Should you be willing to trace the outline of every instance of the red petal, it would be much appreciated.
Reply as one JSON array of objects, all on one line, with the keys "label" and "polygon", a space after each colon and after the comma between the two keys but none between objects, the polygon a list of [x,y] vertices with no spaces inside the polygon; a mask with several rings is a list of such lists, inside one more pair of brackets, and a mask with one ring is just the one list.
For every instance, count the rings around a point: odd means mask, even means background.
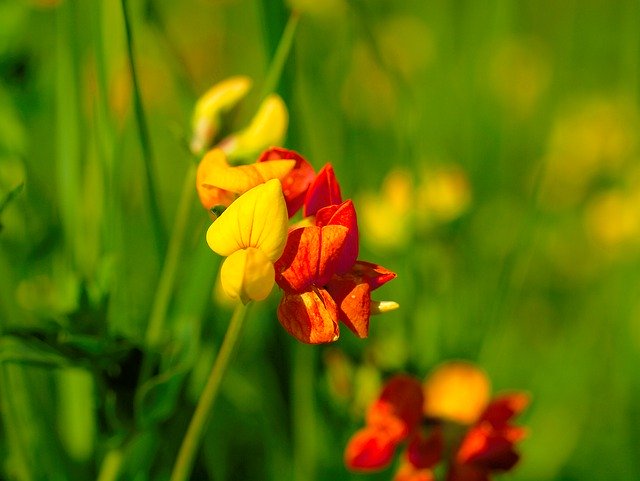
[{"label": "red petal", "polygon": [[339,260],[339,265],[336,271],[337,274],[343,274],[351,270],[358,256],[359,242],[359,237],[356,213],[352,200],[347,200],[341,204],[328,206],[320,209],[316,214],[316,226],[335,225],[341,225],[349,229],[349,233]]},{"label": "red petal", "polygon": [[435,466],[442,458],[444,446],[444,442],[442,430],[438,425],[432,431],[429,436],[425,436],[422,432],[418,432],[412,438],[408,446],[406,455],[408,460],[415,468],[422,469],[431,468]]},{"label": "red petal", "polygon": [[338,317],[350,330],[360,338],[368,338],[371,304],[370,289],[369,285],[351,274],[347,274],[342,276],[334,276],[326,287],[338,306]]},{"label": "red petal", "polygon": [[277,315],[280,322],[287,332],[300,341],[309,344],[318,344],[332,342],[339,338],[339,328],[337,320],[337,308],[330,296],[324,289],[314,289],[300,294],[284,294],[278,307]]},{"label": "red petal", "polygon": [[257,162],[263,162],[273,160],[296,160],[293,170],[281,180],[283,191],[287,206],[288,214],[290,218],[302,207],[308,189],[315,177],[315,172],[312,166],[297,152],[279,147],[273,147],[263,152]]},{"label": "red petal", "polygon": [[458,451],[456,459],[459,464],[474,464],[492,470],[501,470],[505,471],[510,469],[517,463],[519,456],[514,449],[514,439],[519,441],[524,435],[524,430],[521,428],[511,428],[501,431],[497,431],[487,422],[482,422],[469,430],[462,443]]},{"label": "red petal", "polygon": [[514,417],[522,412],[529,403],[530,399],[528,394],[521,392],[516,392],[503,395],[495,399],[489,404],[480,418],[480,421],[487,421],[495,428],[503,428]]},{"label": "red petal", "polygon": [[323,207],[335,204],[340,204],[342,200],[340,188],[331,164],[326,164],[318,173],[315,179],[307,191],[304,203],[303,212],[304,217],[315,215],[317,211]]},{"label": "red petal", "polygon": [[289,232],[285,249],[280,259],[275,263],[276,281],[281,288],[288,292],[304,292],[312,285],[320,287],[325,285],[334,274],[348,233],[347,228],[337,225],[331,225],[322,227],[312,226],[296,229]]},{"label": "red petal", "polygon": [[355,471],[366,472],[380,470],[386,467],[391,463],[397,444],[387,436],[385,432],[375,428],[367,427],[355,433],[349,442],[345,450],[345,463],[348,468]]},{"label": "red petal", "polygon": [[372,291],[383,285],[393,279],[397,277],[396,273],[376,264],[363,261],[357,261],[352,268],[352,273],[357,276],[361,277],[364,281],[368,283]]},{"label": "red petal", "polygon": [[423,394],[421,383],[409,375],[397,375],[389,380],[384,387],[377,401],[371,405],[367,414],[367,425],[372,426],[390,426],[390,420],[399,422],[399,428],[388,434],[398,442],[409,436],[417,427],[422,418]]}]

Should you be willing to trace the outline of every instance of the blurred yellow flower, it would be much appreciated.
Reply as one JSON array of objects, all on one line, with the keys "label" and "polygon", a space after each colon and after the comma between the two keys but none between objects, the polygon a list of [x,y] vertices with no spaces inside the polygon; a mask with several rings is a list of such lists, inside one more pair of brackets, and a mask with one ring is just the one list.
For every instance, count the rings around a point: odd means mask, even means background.
[{"label": "blurred yellow flower", "polygon": [[405,170],[397,169],[391,171],[385,178],[379,193],[366,193],[359,200],[360,225],[365,234],[364,239],[373,245],[384,248],[395,248],[405,246],[410,236],[413,196],[413,184],[411,174]]},{"label": "blurred yellow flower", "polygon": [[426,416],[446,419],[463,424],[470,424],[476,421],[489,403],[491,387],[489,379],[483,371],[469,362],[461,361],[450,361],[440,365],[428,376],[424,383],[423,388],[425,398],[424,405],[424,412]]},{"label": "blurred yellow flower", "polygon": [[458,166],[449,165],[425,172],[423,181],[418,188],[416,204],[418,220],[426,223],[439,222],[448,222],[457,218],[465,212],[471,202],[471,190],[466,173]]},{"label": "blurred yellow flower", "polygon": [[282,144],[288,127],[288,113],[286,105],[280,96],[276,94],[271,94],[265,98],[258,111],[245,129],[229,136],[219,143],[219,147],[231,158],[245,158],[257,156],[261,152],[269,147]]},{"label": "blurred yellow flower", "polygon": [[612,190],[598,196],[588,204],[585,214],[585,222],[587,231],[595,242],[603,247],[611,248],[623,246],[639,239],[640,233],[640,202],[620,190]]},{"label": "blurred yellow flower", "polygon": [[216,84],[200,97],[196,103],[192,119],[192,123],[193,135],[190,146],[192,153],[197,154],[209,147],[220,129],[221,115],[237,104],[247,93],[251,86],[252,82],[248,77],[242,76],[234,76]]},{"label": "blurred yellow flower", "polygon": [[262,300],[268,296],[274,284],[274,269],[273,264],[282,254],[287,239],[288,219],[287,210],[279,179],[272,179],[249,190],[232,203],[208,229],[206,238],[209,246],[214,252],[227,257],[222,265],[220,277],[223,289],[229,297],[240,300],[245,304],[251,300]]}]

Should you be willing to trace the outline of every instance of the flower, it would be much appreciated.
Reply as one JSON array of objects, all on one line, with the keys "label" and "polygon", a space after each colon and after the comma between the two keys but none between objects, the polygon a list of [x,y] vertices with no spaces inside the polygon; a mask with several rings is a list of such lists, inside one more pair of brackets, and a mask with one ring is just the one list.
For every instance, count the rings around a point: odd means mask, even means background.
[{"label": "flower", "polygon": [[288,219],[286,206],[279,179],[272,179],[249,190],[232,203],[208,229],[206,239],[211,249],[220,255],[227,256],[221,268],[221,281],[224,291],[232,298],[239,299],[244,303],[254,300],[262,300],[268,296],[274,284],[274,263],[282,254],[286,240]]},{"label": "flower", "polygon": [[204,94],[199,99],[196,104],[192,120],[193,136],[190,145],[191,151],[196,154],[200,153],[210,145],[220,130],[220,118],[223,113],[229,110],[239,102],[247,93],[251,86],[252,82],[248,77],[242,76],[233,76],[213,86]]},{"label": "flower", "polygon": [[286,105],[280,96],[276,94],[270,94],[264,100],[249,125],[239,132],[232,134],[221,141],[219,145],[230,158],[246,158],[254,156],[269,146],[280,144],[284,138],[288,127],[288,113]]},{"label": "flower", "polygon": [[283,186],[283,192],[287,206],[288,216],[293,216],[302,207],[302,200],[315,174],[310,164],[295,151],[275,147],[267,150],[261,155],[256,163],[245,165],[233,166],[229,165],[225,152],[218,148],[210,150],[199,163],[196,175],[196,186],[201,203],[208,210],[218,205],[227,206],[239,195],[254,187],[271,179],[280,179]]},{"label": "flower", "polygon": [[373,310],[370,292],[395,277],[395,273],[377,265],[357,260],[359,237],[355,207],[350,199],[342,202],[340,188],[331,165],[327,164],[318,174],[306,193],[303,209],[304,215],[314,216],[312,225],[292,229],[289,233],[283,255],[276,263],[276,281],[284,293],[278,308],[278,318],[285,330],[302,342],[314,344],[332,342],[339,338],[339,320],[361,338],[368,336],[370,314],[393,309],[396,304],[375,305]]},{"label": "flower", "polygon": [[513,418],[523,411],[529,401],[529,396],[521,391],[501,395],[489,402],[489,382],[483,372],[469,363],[455,361],[442,364],[420,386],[420,381],[408,375],[395,376],[388,381],[380,395],[371,405],[366,416],[366,426],[354,434],[345,450],[345,464],[351,470],[359,472],[377,471],[390,466],[398,446],[407,443],[394,481],[433,481],[433,470],[440,462],[446,464],[446,481],[490,481],[492,473],[512,469],[520,458],[514,446],[527,435],[525,429],[512,424]]}]

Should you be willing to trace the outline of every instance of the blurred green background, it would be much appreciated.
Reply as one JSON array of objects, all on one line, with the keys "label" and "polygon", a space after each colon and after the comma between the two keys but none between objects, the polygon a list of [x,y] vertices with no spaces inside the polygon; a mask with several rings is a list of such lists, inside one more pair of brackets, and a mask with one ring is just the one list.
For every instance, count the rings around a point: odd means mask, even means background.
[{"label": "blurred green background", "polygon": [[[250,75],[256,86],[233,122],[249,118],[292,7],[302,14],[278,89],[289,107],[290,123],[286,146],[302,153],[317,168],[332,161],[345,196],[355,198],[361,229],[361,257],[397,271],[398,278],[376,292],[378,299],[398,300],[401,310],[372,319],[370,338],[363,342],[344,329],[338,343],[308,347],[287,336],[274,315],[278,294],[251,309],[240,346],[225,379],[192,479],[390,480],[393,470],[366,476],[346,472],[341,455],[348,438],[362,423],[363,411],[385,377],[403,371],[422,377],[442,360],[468,359],[488,372],[495,392],[508,389],[528,390],[534,401],[521,420],[530,430],[519,466],[505,480],[640,480],[640,297],[640,185],[638,95],[640,84],[640,7],[635,0],[537,1],[309,0],[245,0],[133,1],[126,3],[144,123],[136,113],[122,5],[115,1],[3,0],[0,4],[0,349],[1,480],[129,479],[167,479],[187,423],[228,323],[230,310],[212,294],[219,261],[203,241],[209,219],[193,193],[186,207],[185,239],[176,264],[175,288],[158,301],[158,284],[191,156],[187,149],[193,103],[212,84],[234,74]],[[159,301],[167,304],[162,341],[145,356],[158,373],[134,395],[150,315]]]}]

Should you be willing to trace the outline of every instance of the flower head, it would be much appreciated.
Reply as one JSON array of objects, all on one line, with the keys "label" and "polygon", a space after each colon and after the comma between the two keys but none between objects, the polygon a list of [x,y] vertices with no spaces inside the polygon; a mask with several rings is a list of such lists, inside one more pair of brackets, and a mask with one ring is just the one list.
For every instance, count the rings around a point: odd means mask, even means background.
[{"label": "flower head", "polygon": [[288,219],[286,206],[279,179],[272,179],[251,189],[234,201],[210,227],[207,232],[207,241],[211,249],[220,255],[227,257],[221,268],[221,280],[224,291],[232,298],[239,298],[245,303],[251,300],[261,300],[267,297],[274,285],[274,269],[273,264],[282,254],[286,240]]},{"label": "flower head", "polygon": [[[422,388],[418,379],[406,375],[394,376],[384,387],[380,395],[371,405],[366,415],[366,426],[352,437],[345,450],[345,464],[350,470],[363,472],[383,469],[391,464],[396,450],[402,443],[407,445],[394,481],[430,481],[434,479],[432,469],[440,463],[447,464],[447,481],[489,481],[493,472],[511,470],[520,458],[514,446],[526,435],[524,428],[512,424],[513,418],[525,408],[529,401],[528,395],[516,392],[500,396],[488,403],[488,381],[482,372],[471,364],[458,361],[444,364],[436,369]],[[464,396],[471,402],[471,408],[464,407]],[[460,431],[460,426],[466,426],[465,431]]]}]

